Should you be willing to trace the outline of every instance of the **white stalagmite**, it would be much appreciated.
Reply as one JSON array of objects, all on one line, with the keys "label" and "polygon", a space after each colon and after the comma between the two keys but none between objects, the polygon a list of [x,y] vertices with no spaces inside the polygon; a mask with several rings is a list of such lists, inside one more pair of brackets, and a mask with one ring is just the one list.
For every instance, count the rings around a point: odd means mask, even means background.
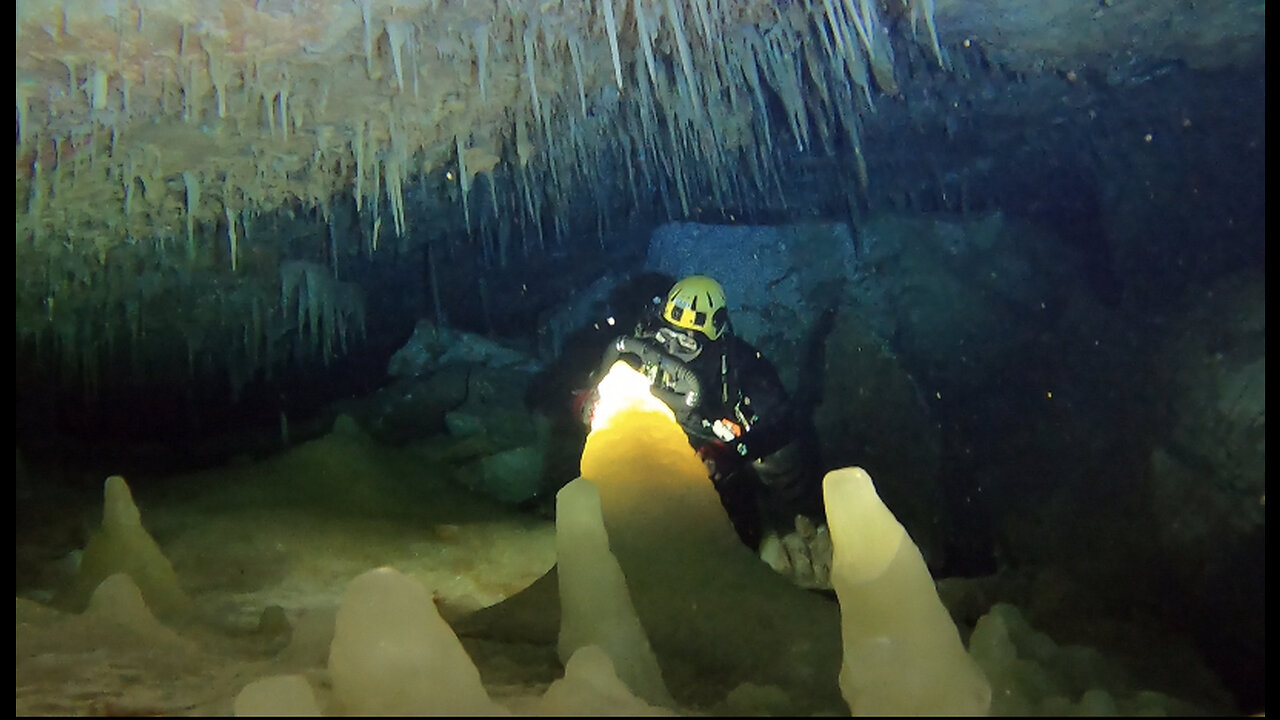
[{"label": "white stalagmite", "polygon": [[421,715],[458,716],[496,716],[505,710],[490,700],[478,671],[461,643],[434,606],[431,593],[419,581],[385,566],[362,574],[350,582],[336,615],[328,659],[328,672],[335,700],[343,714],[371,716]]},{"label": "white stalagmite", "polygon": [[562,616],[557,649],[562,663],[566,663],[581,647],[599,647],[612,662],[618,677],[634,694],[650,703],[668,706],[675,704],[664,683],[659,664],[631,600],[626,577],[612,553],[602,514],[600,493],[591,480],[579,477],[557,492],[556,534],[557,572]]},{"label": "white stalagmite", "polygon": [[871,478],[863,469],[854,467],[830,471],[823,480],[824,499],[834,551],[831,580],[840,604],[843,654],[838,684],[853,716],[924,715],[985,715],[990,708],[991,688],[980,666],[967,653],[954,622],[942,603],[919,549],[878,496]]}]

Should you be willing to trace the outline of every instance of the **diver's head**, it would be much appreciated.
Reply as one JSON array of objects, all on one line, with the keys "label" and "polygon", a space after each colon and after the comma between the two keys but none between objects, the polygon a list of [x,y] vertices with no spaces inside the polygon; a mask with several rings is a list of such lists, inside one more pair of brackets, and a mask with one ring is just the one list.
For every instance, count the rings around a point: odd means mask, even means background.
[{"label": "diver's head", "polygon": [[729,321],[724,290],[718,282],[708,276],[694,275],[685,278],[676,283],[668,293],[662,313],[663,319],[671,326],[699,334],[712,341],[718,340],[728,331]]}]

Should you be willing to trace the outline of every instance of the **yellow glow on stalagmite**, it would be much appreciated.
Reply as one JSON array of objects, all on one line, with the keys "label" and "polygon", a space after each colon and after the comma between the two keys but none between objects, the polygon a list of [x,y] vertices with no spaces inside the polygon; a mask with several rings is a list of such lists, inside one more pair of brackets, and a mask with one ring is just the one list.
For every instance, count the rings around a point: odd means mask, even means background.
[{"label": "yellow glow on stalagmite", "polygon": [[[651,393],[648,377],[619,360],[598,384],[599,399],[593,415],[592,428],[582,454],[581,475],[599,486],[610,526],[638,523],[637,516],[646,514],[656,507],[662,507],[669,524],[685,527],[714,545],[742,551],[713,486],[670,409]],[[609,513],[610,505],[620,512]]]},{"label": "yellow glow on stalagmite", "polygon": [[681,667],[715,668],[733,683],[748,682],[780,688],[800,714],[852,710],[854,714],[983,714],[989,706],[990,687],[968,654],[938,594],[917,547],[878,496],[869,476],[858,467],[829,472],[823,486],[835,555],[832,579],[840,603],[800,590],[765,565],[737,539],[715,489],[670,410],[650,392],[648,378],[619,361],[599,384],[600,397],[581,461],[581,476],[597,487],[609,551],[616,557],[632,602],[673,696],[685,701],[707,690],[682,685]]},{"label": "yellow glow on stalagmite", "polygon": [[622,361],[617,361],[597,386],[599,397],[592,419],[591,428],[593,432],[609,426],[613,423],[616,416],[624,409],[631,409],[659,413],[674,421],[674,415],[668,407],[650,392],[650,382],[648,378]]},{"label": "yellow glow on stalagmite", "polygon": [[[780,688],[800,714],[842,712],[844,705],[836,682],[840,664],[839,610],[830,600],[803,591],[772,570],[739,540],[712,482],[670,410],[650,393],[648,380],[625,363],[616,363],[599,385],[600,397],[581,460],[581,475],[599,490],[599,509],[606,530],[609,550],[617,558],[634,609],[661,667],[664,680],[672,695],[682,703],[713,704],[742,683]],[[706,675],[714,667],[714,680]]]}]

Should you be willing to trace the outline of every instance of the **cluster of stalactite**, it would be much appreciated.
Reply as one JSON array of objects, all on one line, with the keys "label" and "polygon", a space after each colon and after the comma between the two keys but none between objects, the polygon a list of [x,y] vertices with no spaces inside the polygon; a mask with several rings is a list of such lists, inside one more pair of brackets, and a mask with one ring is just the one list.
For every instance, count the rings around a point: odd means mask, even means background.
[{"label": "cluster of stalactite", "polygon": [[[243,361],[280,336],[326,360],[355,334],[356,299],[298,311],[319,281],[289,262],[321,263],[341,288],[346,254],[376,255],[394,238],[402,243],[473,242],[491,265],[501,265],[583,236],[584,225],[602,240],[621,209],[655,209],[675,218],[717,209],[785,205],[782,153],[843,154],[863,188],[868,181],[859,124],[879,93],[896,93],[894,54],[885,19],[890,15],[943,65],[930,0],[797,0],[672,0],[343,2],[257,0],[214,4],[201,10],[123,3],[103,7],[23,2],[17,11],[17,235],[19,340],[58,356],[67,373],[90,382],[106,351],[126,340],[139,348],[149,317],[159,319],[150,332],[181,333],[189,347],[210,336],[232,366],[269,370],[275,358],[297,357],[292,349]],[[359,228],[318,234],[304,252],[274,236],[250,231],[258,217],[288,207],[311,207],[328,220],[335,204],[355,200]],[[405,208],[415,189],[439,188],[452,211],[432,214]],[[218,309],[208,308],[207,286],[217,287]]]}]

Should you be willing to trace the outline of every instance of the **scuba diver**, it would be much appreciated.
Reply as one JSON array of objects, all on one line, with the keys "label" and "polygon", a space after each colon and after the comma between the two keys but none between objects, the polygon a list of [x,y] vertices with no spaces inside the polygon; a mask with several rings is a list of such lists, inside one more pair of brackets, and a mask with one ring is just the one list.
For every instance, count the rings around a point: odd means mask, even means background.
[{"label": "scuba diver", "polygon": [[[804,587],[827,588],[831,546],[825,530],[821,484],[815,453],[801,450],[801,422],[773,364],[749,343],[732,333],[723,287],[711,277],[696,274],[674,283],[663,302],[655,296],[653,306],[631,335],[618,336],[608,348],[592,380],[597,383],[620,358],[648,376],[652,393],[670,408],[702,461],[740,540],[776,569]],[[594,388],[578,392],[582,421],[589,426],[597,394]]]}]

